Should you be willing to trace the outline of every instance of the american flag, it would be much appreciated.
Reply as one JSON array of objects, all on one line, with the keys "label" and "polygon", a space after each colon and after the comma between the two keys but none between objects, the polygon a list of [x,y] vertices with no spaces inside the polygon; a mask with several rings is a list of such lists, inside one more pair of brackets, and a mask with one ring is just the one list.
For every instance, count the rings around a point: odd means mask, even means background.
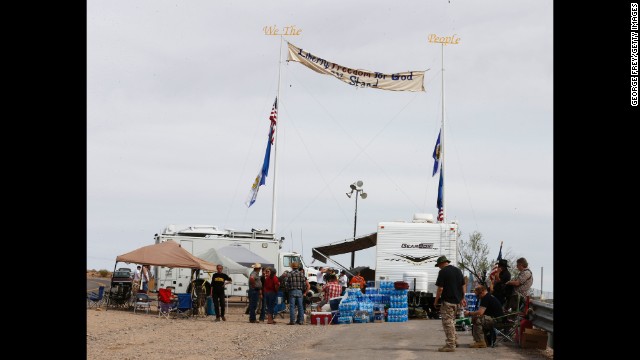
[{"label": "american flag", "polygon": [[276,96],[269,119],[271,123],[270,130],[270,138],[271,144],[274,144],[275,128],[277,121],[277,111],[278,113],[277,104],[277,98]]},{"label": "american flag", "polygon": [[438,211],[438,222],[443,222],[444,220],[444,212],[443,207],[444,209],[443,200],[443,175],[441,170],[440,172],[439,182],[438,189],[437,205]]}]

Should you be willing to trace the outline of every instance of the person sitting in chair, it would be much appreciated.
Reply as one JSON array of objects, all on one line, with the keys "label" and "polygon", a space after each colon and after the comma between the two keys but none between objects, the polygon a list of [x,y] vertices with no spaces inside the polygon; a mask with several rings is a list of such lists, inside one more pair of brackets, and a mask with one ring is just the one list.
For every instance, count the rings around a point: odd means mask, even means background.
[{"label": "person sitting in chair", "polygon": [[474,341],[470,346],[472,348],[486,348],[487,346],[484,336],[484,331],[493,328],[495,323],[494,319],[504,315],[500,301],[492,295],[488,293],[486,287],[482,285],[478,285],[474,290],[475,293],[480,299],[478,310],[474,311],[464,311],[464,316],[472,316],[473,329],[472,333]]},{"label": "person sitting in chair", "polygon": [[514,293],[506,300],[505,309],[509,309],[512,311],[519,311],[524,304],[526,297],[530,295],[530,289],[533,283],[533,276],[531,271],[528,267],[528,261],[523,257],[516,260],[516,266],[519,271],[519,273],[516,278],[505,283],[506,286],[515,286]]}]

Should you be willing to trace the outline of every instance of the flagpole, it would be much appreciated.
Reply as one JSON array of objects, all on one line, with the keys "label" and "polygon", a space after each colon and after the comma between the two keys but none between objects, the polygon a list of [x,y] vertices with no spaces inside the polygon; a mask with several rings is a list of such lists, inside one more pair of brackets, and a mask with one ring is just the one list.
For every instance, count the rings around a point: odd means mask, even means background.
[{"label": "flagpole", "polygon": [[440,150],[441,160],[440,168],[442,180],[442,199],[443,223],[447,222],[446,221],[446,214],[447,214],[445,209],[446,205],[445,196],[445,185],[444,187],[445,180],[444,176],[445,152],[445,99],[444,76],[444,43],[442,43],[441,46],[442,78],[441,80],[442,96],[442,113],[441,126],[442,136],[440,144]]},{"label": "flagpole", "polygon": [[276,207],[277,199],[276,195],[277,183],[277,168],[278,140],[279,142],[278,130],[280,126],[281,117],[280,112],[282,102],[280,98],[281,71],[282,57],[282,47],[283,39],[281,34],[280,38],[281,40],[280,45],[279,56],[278,79],[277,97],[278,105],[278,115],[275,130],[274,156],[273,179],[272,208],[271,233],[275,235],[276,231]]}]

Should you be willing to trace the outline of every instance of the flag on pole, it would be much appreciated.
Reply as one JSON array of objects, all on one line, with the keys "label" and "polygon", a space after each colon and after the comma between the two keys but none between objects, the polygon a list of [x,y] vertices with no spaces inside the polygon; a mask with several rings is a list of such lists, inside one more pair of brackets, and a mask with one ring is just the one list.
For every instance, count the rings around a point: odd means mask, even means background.
[{"label": "flag on pole", "polygon": [[269,169],[270,159],[271,146],[274,142],[275,134],[275,128],[277,121],[277,98],[276,96],[269,119],[270,121],[270,126],[268,139],[266,151],[262,167],[260,171],[257,175],[253,183],[248,197],[245,203],[249,208],[256,200],[258,192],[260,186],[265,184]]},{"label": "flag on pole", "polygon": [[440,174],[438,189],[437,205],[438,211],[438,219],[437,217],[438,222],[443,222],[444,220],[443,199],[443,175],[441,171]]},{"label": "flag on pole", "polygon": [[502,247],[503,243],[501,240],[500,250],[499,248],[499,253],[496,259],[496,262],[493,267],[490,274],[490,279],[493,279],[498,270],[498,263],[501,259],[502,261]]},{"label": "flag on pole", "polygon": [[435,175],[439,169],[440,165],[441,150],[440,145],[440,140],[441,130],[440,130],[435,146],[432,157],[433,157],[434,161],[433,170],[432,176],[436,176]]}]

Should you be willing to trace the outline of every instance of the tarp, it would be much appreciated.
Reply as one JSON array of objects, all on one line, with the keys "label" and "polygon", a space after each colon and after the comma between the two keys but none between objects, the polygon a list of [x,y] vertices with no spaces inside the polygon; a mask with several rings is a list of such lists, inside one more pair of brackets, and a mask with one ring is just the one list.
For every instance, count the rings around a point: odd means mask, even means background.
[{"label": "tarp", "polygon": [[238,263],[226,256],[218,253],[216,249],[212,248],[202,254],[198,254],[198,257],[210,262],[224,266],[223,272],[229,274],[247,274],[247,267],[244,266]]},{"label": "tarp", "polygon": [[274,267],[274,264],[268,260],[258,255],[245,247],[241,246],[228,245],[217,250],[219,254],[226,256],[239,264],[247,267],[251,267],[255,263],[260,263],[264,269],[266,266]]},{"label": "tarp", "polygon": [[130,252],[117,256],[116,262],[121,262],[141,264],[156,266],[160,266],[172,268],[181,268],[200,269],[210,271],[216,271],[216,264],[206,261],[195,256],[190,253],[173,240],[168,240],[162,243],[145,246]]},{"label": "tarp", "polygon": [[331,256],[353,252],[376,246],[377,242],[377,232],[375,232],[364,236],[346,240],[328,245],[312,248],[312,257],[324,263],[327,263],[327,256]]}]

